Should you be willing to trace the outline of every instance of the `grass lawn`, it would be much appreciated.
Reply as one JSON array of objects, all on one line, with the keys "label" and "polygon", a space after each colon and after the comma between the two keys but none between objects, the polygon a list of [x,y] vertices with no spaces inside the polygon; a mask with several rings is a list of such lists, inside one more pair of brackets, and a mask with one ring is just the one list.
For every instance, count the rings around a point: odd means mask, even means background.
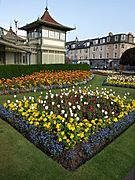
[{"label": "grass lawn", "polygon": [[[23,180],[27,179],[32,180],[77,180],[88,180],[86,179],[95,180],[108,180],[115,179],[119,180],[126,176],[126,175],[131,168],[135,166],[135,145],[134,141],[135,131],[135,124],[133,125],[119,137],[93,158],[80,167],[74,172],[69,172],[59,165],[38,149],[14,129],[4,121],[0,120],[0,179],[5,180]],[[127,92],[131,92],[129,98],[135,98],[135,90],[133,89],[111,87],[111,89],[115,90],[117,94],[123,95]],[[102,88],[101,85],[105,77],[100,76],[96,76],[88,85],[92,84],[92,90],[96,87]],[[11,98],[11,96],[0,96],[0,104],[6,100]],[[27,96],[34,94],[32,93],[27,93]],[[16,96],[20,97],[24,95],[24,94]],[[108,86],[105,88],[110,89],[110,87]],[[40,93],[36,93],[37,97]]]}]

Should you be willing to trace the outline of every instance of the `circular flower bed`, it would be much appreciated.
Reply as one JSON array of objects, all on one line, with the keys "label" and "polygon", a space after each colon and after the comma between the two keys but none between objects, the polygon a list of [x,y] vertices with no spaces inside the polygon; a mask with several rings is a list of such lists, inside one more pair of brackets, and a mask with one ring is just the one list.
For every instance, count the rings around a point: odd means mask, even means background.
[{"label": "circular flower bed", "polygon": [[70,170],[74,170],[83,163],[94,155],[121,133],[125,129],[131,124],[135,121],[135,111],[135,100],[127,102],[125,98],[121,98],[120,96],[115,96],[115,93],[111,90],[107,92],[105,88],[103,91],[95,90],[97,91],[92,91],[88,88],[81,89],[75,90],[74,88],[71,90],[65,89],[61,90],[61,94],[53,94],[50,89],[44,97],[40,96],[36,99],[32,97],[27,98],[25,97],[21,100],[16,99],[10,103],[10,99],[0,107],[1,111],[0,112],[1,117],[6,120],[37,146],[49,155],[54,159],[60,163],[66,168]]}]

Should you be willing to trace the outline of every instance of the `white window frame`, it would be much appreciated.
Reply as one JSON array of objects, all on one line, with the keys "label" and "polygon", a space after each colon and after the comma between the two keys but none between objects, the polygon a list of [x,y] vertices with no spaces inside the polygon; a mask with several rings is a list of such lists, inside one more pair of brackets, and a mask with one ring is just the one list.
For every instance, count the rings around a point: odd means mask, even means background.
[{"label": "white window frame", "polygon": [[60,40],[64,40],[65,42],[65,33],[61,32],[60,35]]},{"label": "white window frame", "polygon": [[50,30],[49,31],[49,38],[54,38],[54,31]]},{"label": "white window frame", "polygon": [[43,29],[42,32],[42,37],[48,37],[49,35],[49,31],[47,29]]}]

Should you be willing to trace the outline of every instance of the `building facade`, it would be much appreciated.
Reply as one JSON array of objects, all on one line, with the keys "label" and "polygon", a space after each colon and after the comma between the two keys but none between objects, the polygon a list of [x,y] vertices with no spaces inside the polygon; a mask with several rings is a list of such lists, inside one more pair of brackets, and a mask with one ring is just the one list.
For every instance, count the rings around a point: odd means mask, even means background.
[{"label": "building facade", "polygon": [[130,48],[135,47],[134,37],[131,33],[125,34],[117,34],[113,35],[112,33],[109,33],[108,36],[99,38],[83,40],[84,41],[78,41],[77,37],[75,41],[73,41],[67,42],[66,46],[67,50],[67,58],[71,60],[73,64],[74,63],[86,63],[90,64],[92,68],[111,69],[118,68],[120,58],[123,52]]},{"label": "building facade", "polygon": [[31,52],[27,47],[25,44],[25,39],[18,36],[13,32],[12,27],[10,27],[10,29],[8,31],[1,27],[0,28],[0,64],[29,64],[30,60],[30,56]]},{"label": "building facade", "polygon": [[10,27],[10,31],[7,31],[2,28],[0,30],[0,60],[0,64],[63,64],[65,63],[66,55],[66,32],[75,29],[63,25],[54,20],[49,13],[47,6],[44,13],[41,18],[39,18],[35,21],[24,26],[19,29],[24,30],[28,33],[27,34],[26,39],[19,38],[16,33],[15,34]]}]

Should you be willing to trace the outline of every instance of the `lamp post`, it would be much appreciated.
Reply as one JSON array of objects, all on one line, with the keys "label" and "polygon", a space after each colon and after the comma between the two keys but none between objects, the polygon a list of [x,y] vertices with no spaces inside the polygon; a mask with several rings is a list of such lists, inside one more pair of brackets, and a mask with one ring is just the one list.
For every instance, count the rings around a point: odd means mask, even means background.
[{"label": "lamp post", "polygon": [[77,50],[78,38],[76,36],[75,43],[75,63],[76,65],[78,61],[77,58]]},{"label": "lamp post", "polygon": [[18,25],[17,27],[18,21],[16,20],[14,20],[15,24],[16,36],[17,34],[17,33]]},{"label": "lamp post", "polygon": [[[16,37],[15,42],[16,40],[16,46],[17,44],[17,25],[18,21],[16,20],[14,20],[15,25]],[[17,51],[16,49],[15,56],[15,64],[18,63],[17,56]]]}]

